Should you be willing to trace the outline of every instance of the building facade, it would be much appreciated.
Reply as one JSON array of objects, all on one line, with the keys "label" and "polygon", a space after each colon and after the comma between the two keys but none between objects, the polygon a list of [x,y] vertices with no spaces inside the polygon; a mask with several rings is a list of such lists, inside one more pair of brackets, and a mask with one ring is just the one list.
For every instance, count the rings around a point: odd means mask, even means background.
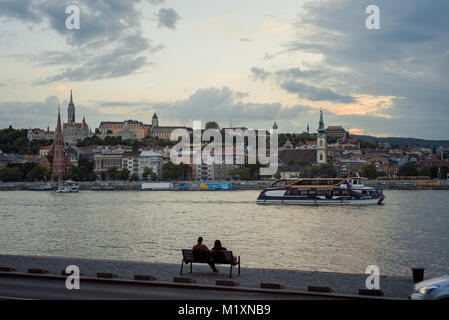
[{"label": "building facade", "polygon": [[149,150],[151,151],[142,151],[140,154],[138,165],[138,174],[141,179],[143,176],[144,169],[147,168],[152,169],[153,173],[154,173],[159,177],[161,176],[162,172],[163,158],[162,154],[156,152]]},{"label": "building facade", "polygon": [[139,163],[140,153],[138,152],[124,152],[122,156],[122,169],[126,169],[129,170],[131,175],[135,175],[134,174],[138,175],[139,173]]},{"label": "building facade", "polygon": [[108,136],[106,135],[115,136],[122,136],[122,139],[142,139],[150,134],[151,126],[145,125],[144,123],[134,120],[126,120],[122,122],[111,122],[109,121],[101,122],[99,128],[102,136]]},{"label": "building facade", "polygon": [[123,169],[122,168],[122,157],[123,153],[122,152],[112,151],[106,151],[106,150],[94,155],[94,162],[95,166],[94,171],[96,173],[100,173],[106,171],[110,168],[116,168],[119,170]]}]

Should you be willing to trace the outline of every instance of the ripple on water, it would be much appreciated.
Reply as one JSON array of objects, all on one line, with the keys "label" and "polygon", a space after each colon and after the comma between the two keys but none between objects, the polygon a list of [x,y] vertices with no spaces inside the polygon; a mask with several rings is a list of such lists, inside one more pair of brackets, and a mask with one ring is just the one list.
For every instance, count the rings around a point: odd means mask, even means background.
[{"label": "ripple on water", "polygon": [[379,265],[382,274],[401,274],[409,276],[411,266],[420,265],[427,266],[426,275],[449,273],[447,262],[449,258],[449,198],[446,191],[386,191],[386,205],[367,207],[315,207],[255,205],[258,191],[202,192],[81,192],[77,194],[57,195],[50,192],[14,192],[0,192],[1,211],[0,238],[2,253],[71,256],[90,258],[121,259],[175,263],[179,263],[180,248],[191,248],[199,235],[204,237],[206,245],[212,248],[214,239],[220,239],[225,247],[242,256],[244,267],[257,267],[363,273],[367,265]]}]

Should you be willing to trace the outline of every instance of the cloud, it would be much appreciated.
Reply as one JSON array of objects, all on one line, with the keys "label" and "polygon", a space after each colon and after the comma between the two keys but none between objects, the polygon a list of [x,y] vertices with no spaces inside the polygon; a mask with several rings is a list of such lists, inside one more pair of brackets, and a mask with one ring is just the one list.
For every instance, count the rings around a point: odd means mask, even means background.
[{"label": "cloud", "polygon": [[282,83],[281,87],[291,93],[297,93],[299,98],[314,101],[329,101],[345,103],[354,103],[355,99],[350,96],[346,96],[338,94],[328,88],[321,88],[313,86],[308,85],[304,83],[295,81],[291,80]]},{"label": "cloud", "polygon": [[215,87],[198,89],[186,99],[177,101],[170,103],[159,103],[154,105],[154,108],[162,118],[175,118],[183,122],[194,120],[198,120],[207,121],[212,120],[227,124],[231,117],[234,124],[257,127],[271,125],[276,120],[283,119],[288,122],[290,119],[299,117],[312,109],[307,106],[297,105],[292,107],[288,107],[278,103],[264,103],[242,102],[240,99],[240,94],[225,86],[221,88],[215,88]]},{"label": "cloud", "polygon": [[286,69],[280,69],[274,72],[266,71],[264,68],[252,67],[251,71],[253,79],[258,79],[263,81],[268,79],[272,79],[276,83],[283,89],[291,93],[296,93],[299,98],[314,101],[331,101],[341,103],[353,103],[357,100],[351,96],[338,94],[330,88],[318,87],[299,82],[294,79],[322,79],[323,72],[319,70],[308,70],[304,71],[297,67]]},{"label": "cloud", "polygon": [[[308,1],[298,16],[295,26],[297,34],[292,40],[285,44],[286,53],[290,55],[297,53],[318,55],[321,60],[313,65],[319,70],[331,70],[327,73],[327,78],[317,82],[311,82],[311,85],[331,87],[335,92],[351,92],[352,96],[366,95],[374,97],[378,96],[395,97],[390,108],[378,110],[388,116],[389,120],[378,118],[362,118],[368,129],[374,131],[383,130],[401,135],[416,136],[441,139],[447,138],[447,126],[443,123],[449,121],[449,84],[447,80],[449,69],[449,21],[446,16],[449,11],[449,1],[437,0],[427,3],[417,0],[400,0],[394,1],[380,0],[375,3],[380,9],[381,30],[368,30],[365,26],[365,8],[372,3],[364,0],[357,2],[346,0],[334,1],[324,0],[322,1]],[[361,128],[356,122],[352,127]],[[344,120],[352,119],[345,115]]]},{"label": "cloud", "polygon": [[57,110],[59,102],[58,98],[54,96],[50,96],[43,102],[18,102],[20,101],[4,102],[0,102],[0,113],[9,115],[6,117],[1,117],[0,122],[0,127],[4,128],[10,125],[21,128],[35,127],[37,125],[45,128],[51,123],[56,124]]},{"label": "cloud", "polygon": [[23,21],[36,23],[42,21],[41,17],[36,10],[36,6],[33,0],[0,0],[0,17],[4,17],[16,19]]},{"label": "cloud", "polygon": [[241,37],[240,42],[253,42],[253,40],[249,38],[242,38]]},{"label": "cloud", "polygon": [[272,75],[272,73],[270,72],[265,71],[263,68],[253,67],[251,69],[252,77],[255,79],[265,80],[266,79]]},{"label": "cloud", "polygon": [[158,20],[158,24],[159,28],[165,27],[166,28],[172,29],[176,29],[176,25],[177,23],[181,18],[177,12],[174,9],[170,8],[161,8],[155,16],[157,16]]},{"label": "cloud", "polygon": [[[30,57],[40,65],[52,65],[61,68],[58,72],[38,81],[40,85],[62,80],[79,81],[122,77],[133,73],[151,64],[150,56],[163,49],[163,45],[153,45],[151,40],[143,37],[141,22],[143,18],[140,10],[136,7],[140,0],[119,1],[79,0],[76,4],[80,7],[81,17],[81,26],[79,30],[66,30],[65,25],[66,16],[65,11],[66,6],[72,4],[67,1],[29,1],[21,0],[12,6],[12,1],[1,1],[0,8],[3,15],[24,21],[30,21],[36,24],[47,23],[51,29],[64,38],[71,49],[62,51],[52,51],[48,56],[46,52]],[[160,4],[164,1],[150,1],[146,1],[153,4]],[[44,18],[35,20],[34,16]]]},{"label": "cloud", "polygon": [[284,81],[290,79],[296,79],[300,78],[304,79],[313,78],[319,78],[323,76],[323,70],[302,70],[297,67],[285,69],[280,69],[273,72],[264,70],[266,69],[256,67],[252,67],[251,72],[254,79],[267,80],[265,79],[271,78],[277,82]]}]

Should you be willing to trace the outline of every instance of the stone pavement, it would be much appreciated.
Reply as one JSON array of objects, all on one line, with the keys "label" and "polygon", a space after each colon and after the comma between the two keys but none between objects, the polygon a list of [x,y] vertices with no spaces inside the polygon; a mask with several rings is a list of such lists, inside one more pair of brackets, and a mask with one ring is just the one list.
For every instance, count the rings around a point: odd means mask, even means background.
[{"label": "stone pavement", "polygon": [[[96,277],[97,272],[113,273],[122,279],[133,279],[135,274],[156,276],[157,281],[172,282],[174,277],[179,277],[182,256],[180,252],[180,264],[153,263],[147,262],[110,260],[56,257],[34,256],[0,255],[0,267],[12,267],[18,272],[26,273],[29,268],[47,269],[51,275],[61,275],[61,271],[66,269],[69,264],[78,266],[83,276]],[[237,267],[233,272],[233,280],[238,282],[240,287],[246,287],[259,288],[261,282],[283,284],[287,290],[294,290],[307,291],[307,286],[326,286],[332,288],[335,293],[358,295],[358,289],[365,289],[365,282],[368,275],[362,274],[351,274],[324,272],[246,268],[241,268],[241,276],[238,276]],[[412,277],[408,278],[397,276],[381,276],[380,283],[380,288],[387,297],[407,298],[411,294],[413,287]],[[196,280],[198,284],[215,285],[215,280],[229,280],[229,265],[218,266],[219,274],[211,273],[209,266],[194,264],[192,274],[184,275]],[[191,268],[185,264],[183,272],[188,272]]]}]

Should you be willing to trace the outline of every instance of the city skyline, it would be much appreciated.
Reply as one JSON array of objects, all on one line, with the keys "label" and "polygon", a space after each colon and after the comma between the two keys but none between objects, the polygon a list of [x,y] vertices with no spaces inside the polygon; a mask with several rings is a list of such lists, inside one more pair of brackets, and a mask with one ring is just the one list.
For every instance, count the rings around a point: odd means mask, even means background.
[{"label": "city skyline", "polygon": [[[84,115],[90,127],[97,128],[101,121],[120,121],[131,119],[149,123],[155,111],[167,125],[185,125],[194,120],[216,121],[225,128],[232,119],[232,125],[256,128],[271,128],[275,120],[281,132],[302,132],[309,123],[312,132],[317,129],[320,107],[324,110],[327,125],[341,125],[352,133],[379,136],[397,136],[430,139],[448,139],[446,125],[449,118],[447,72],[449,68],[448,23],[445,18],[449,4],[436,0],[431,7],[418,1],[377,1],[373,3],[366,1],[284,1],[280,3],[271,1],[245,2],[196,1],[188,4],[184,1],[155,0],[119,2],[77,1],[81,11],[81,29],[68,31],[65,26],[67,2],[1,0],[0,5],[0,42],[4,53],[1,58],[0,95],[1,126],[54,128],[58,104],[65,110],[72,89],[79,119]],[[380,7],[381,30],[368,30],[365,26],[365,8],[372,3]]]}]

